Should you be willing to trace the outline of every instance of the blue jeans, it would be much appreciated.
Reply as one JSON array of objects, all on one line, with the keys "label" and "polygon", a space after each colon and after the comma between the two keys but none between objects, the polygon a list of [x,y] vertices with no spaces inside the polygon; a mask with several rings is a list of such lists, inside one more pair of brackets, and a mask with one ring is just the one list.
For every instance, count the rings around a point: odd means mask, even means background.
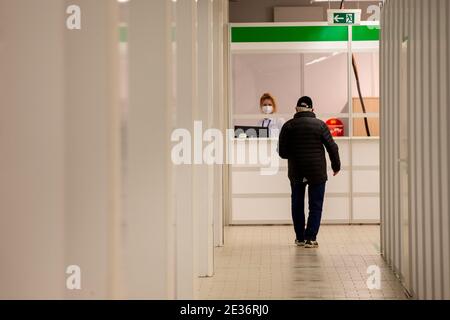
[{"label": "blue jeans", "polygon": [[294,182],[296,183],[291,183],[292,195],[292,216],[297,240],[302,241],[307,240],[316,241],[321,222],[326,183],[315,185],[309,185],[308,189],[309,203],[309,215],[305,231],[305,214],[304,207],[305,199],[306,183]]}]

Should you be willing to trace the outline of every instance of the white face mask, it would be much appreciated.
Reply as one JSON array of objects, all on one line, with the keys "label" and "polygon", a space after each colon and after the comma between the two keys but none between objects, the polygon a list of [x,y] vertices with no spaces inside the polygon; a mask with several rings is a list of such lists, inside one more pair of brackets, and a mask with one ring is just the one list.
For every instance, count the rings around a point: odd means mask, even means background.
[{"label": "white face mask", "polygon": [[274,110],[273,106],[271,105],[264,105],[262,109],[265,114],[272,114]]}]

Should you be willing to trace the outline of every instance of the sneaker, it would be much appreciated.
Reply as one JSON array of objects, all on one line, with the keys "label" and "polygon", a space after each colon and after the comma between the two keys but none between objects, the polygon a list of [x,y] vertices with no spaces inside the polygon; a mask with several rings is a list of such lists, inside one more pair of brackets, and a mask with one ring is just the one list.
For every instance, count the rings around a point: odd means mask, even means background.
[{"label": "sneaker", "polygon": [[304,247],[305,245],[305,241],[303,241],[295,240],[295,244],[300,247]]},{"label": "sneaker", "polygon": [[305,248],[318,248],[319,246],[318,242],[316,241],[309,240],[305,241],[305,245],[304,243]]}]

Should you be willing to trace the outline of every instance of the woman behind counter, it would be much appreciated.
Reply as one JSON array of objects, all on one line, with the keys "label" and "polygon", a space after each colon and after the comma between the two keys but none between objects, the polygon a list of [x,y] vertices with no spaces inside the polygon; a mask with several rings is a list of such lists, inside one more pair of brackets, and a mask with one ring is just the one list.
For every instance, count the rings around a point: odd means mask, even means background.
[{"label": "woman behind counter", "polygon": [[263,114],[265,114],[265,118],[259,121],[258,126],[268,128],[270,137],[274,138],[278,137],[280,131],[284,123],[283,119],[275,119],[271,116],[277,112],[277,105],[275,99],[270,93],[266,93],[261,96],[260,102],[260,109]]}]

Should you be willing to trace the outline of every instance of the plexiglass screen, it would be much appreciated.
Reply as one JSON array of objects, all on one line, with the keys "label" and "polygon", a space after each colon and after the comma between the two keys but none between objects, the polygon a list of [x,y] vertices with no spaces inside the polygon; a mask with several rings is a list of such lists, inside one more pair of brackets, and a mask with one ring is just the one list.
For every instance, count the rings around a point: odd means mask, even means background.
[{"label": "plexiglass screen", "polygon": [[[374,137],[378,137],[380,134],[379,119],[380,94],[379,81],[379,52],[363,52],[354,54],[355,63],[359,78],[359,86],[363,100],[361,104],[355,73],[352,71],[352,84],[353,112],[355,113],[353,123],[353,135],[365,137],[369,136]],[[363,113],[366,112],[367,116]]]},{"label": "plexiglass screen", "polygon": [[[276,53],[247,54],[233,54],[232,59],[232,98],[234,125],[256,125],[265,117],[260,108],[260,98],[265,93],[269,93],[275,98],[277,106],[277,112],[269,117],[286,121],[291,119],[295,113],[295,109],[298,99],[302,96],[307,95],[313,99],[315,111],[318,117],[325,121],[331,118],[339,118],[348,128],[348,54],[343,52],[325,52],[323,53],[303,53],[281,54]],[[348,135],[347,129],[344,136]]]}]

